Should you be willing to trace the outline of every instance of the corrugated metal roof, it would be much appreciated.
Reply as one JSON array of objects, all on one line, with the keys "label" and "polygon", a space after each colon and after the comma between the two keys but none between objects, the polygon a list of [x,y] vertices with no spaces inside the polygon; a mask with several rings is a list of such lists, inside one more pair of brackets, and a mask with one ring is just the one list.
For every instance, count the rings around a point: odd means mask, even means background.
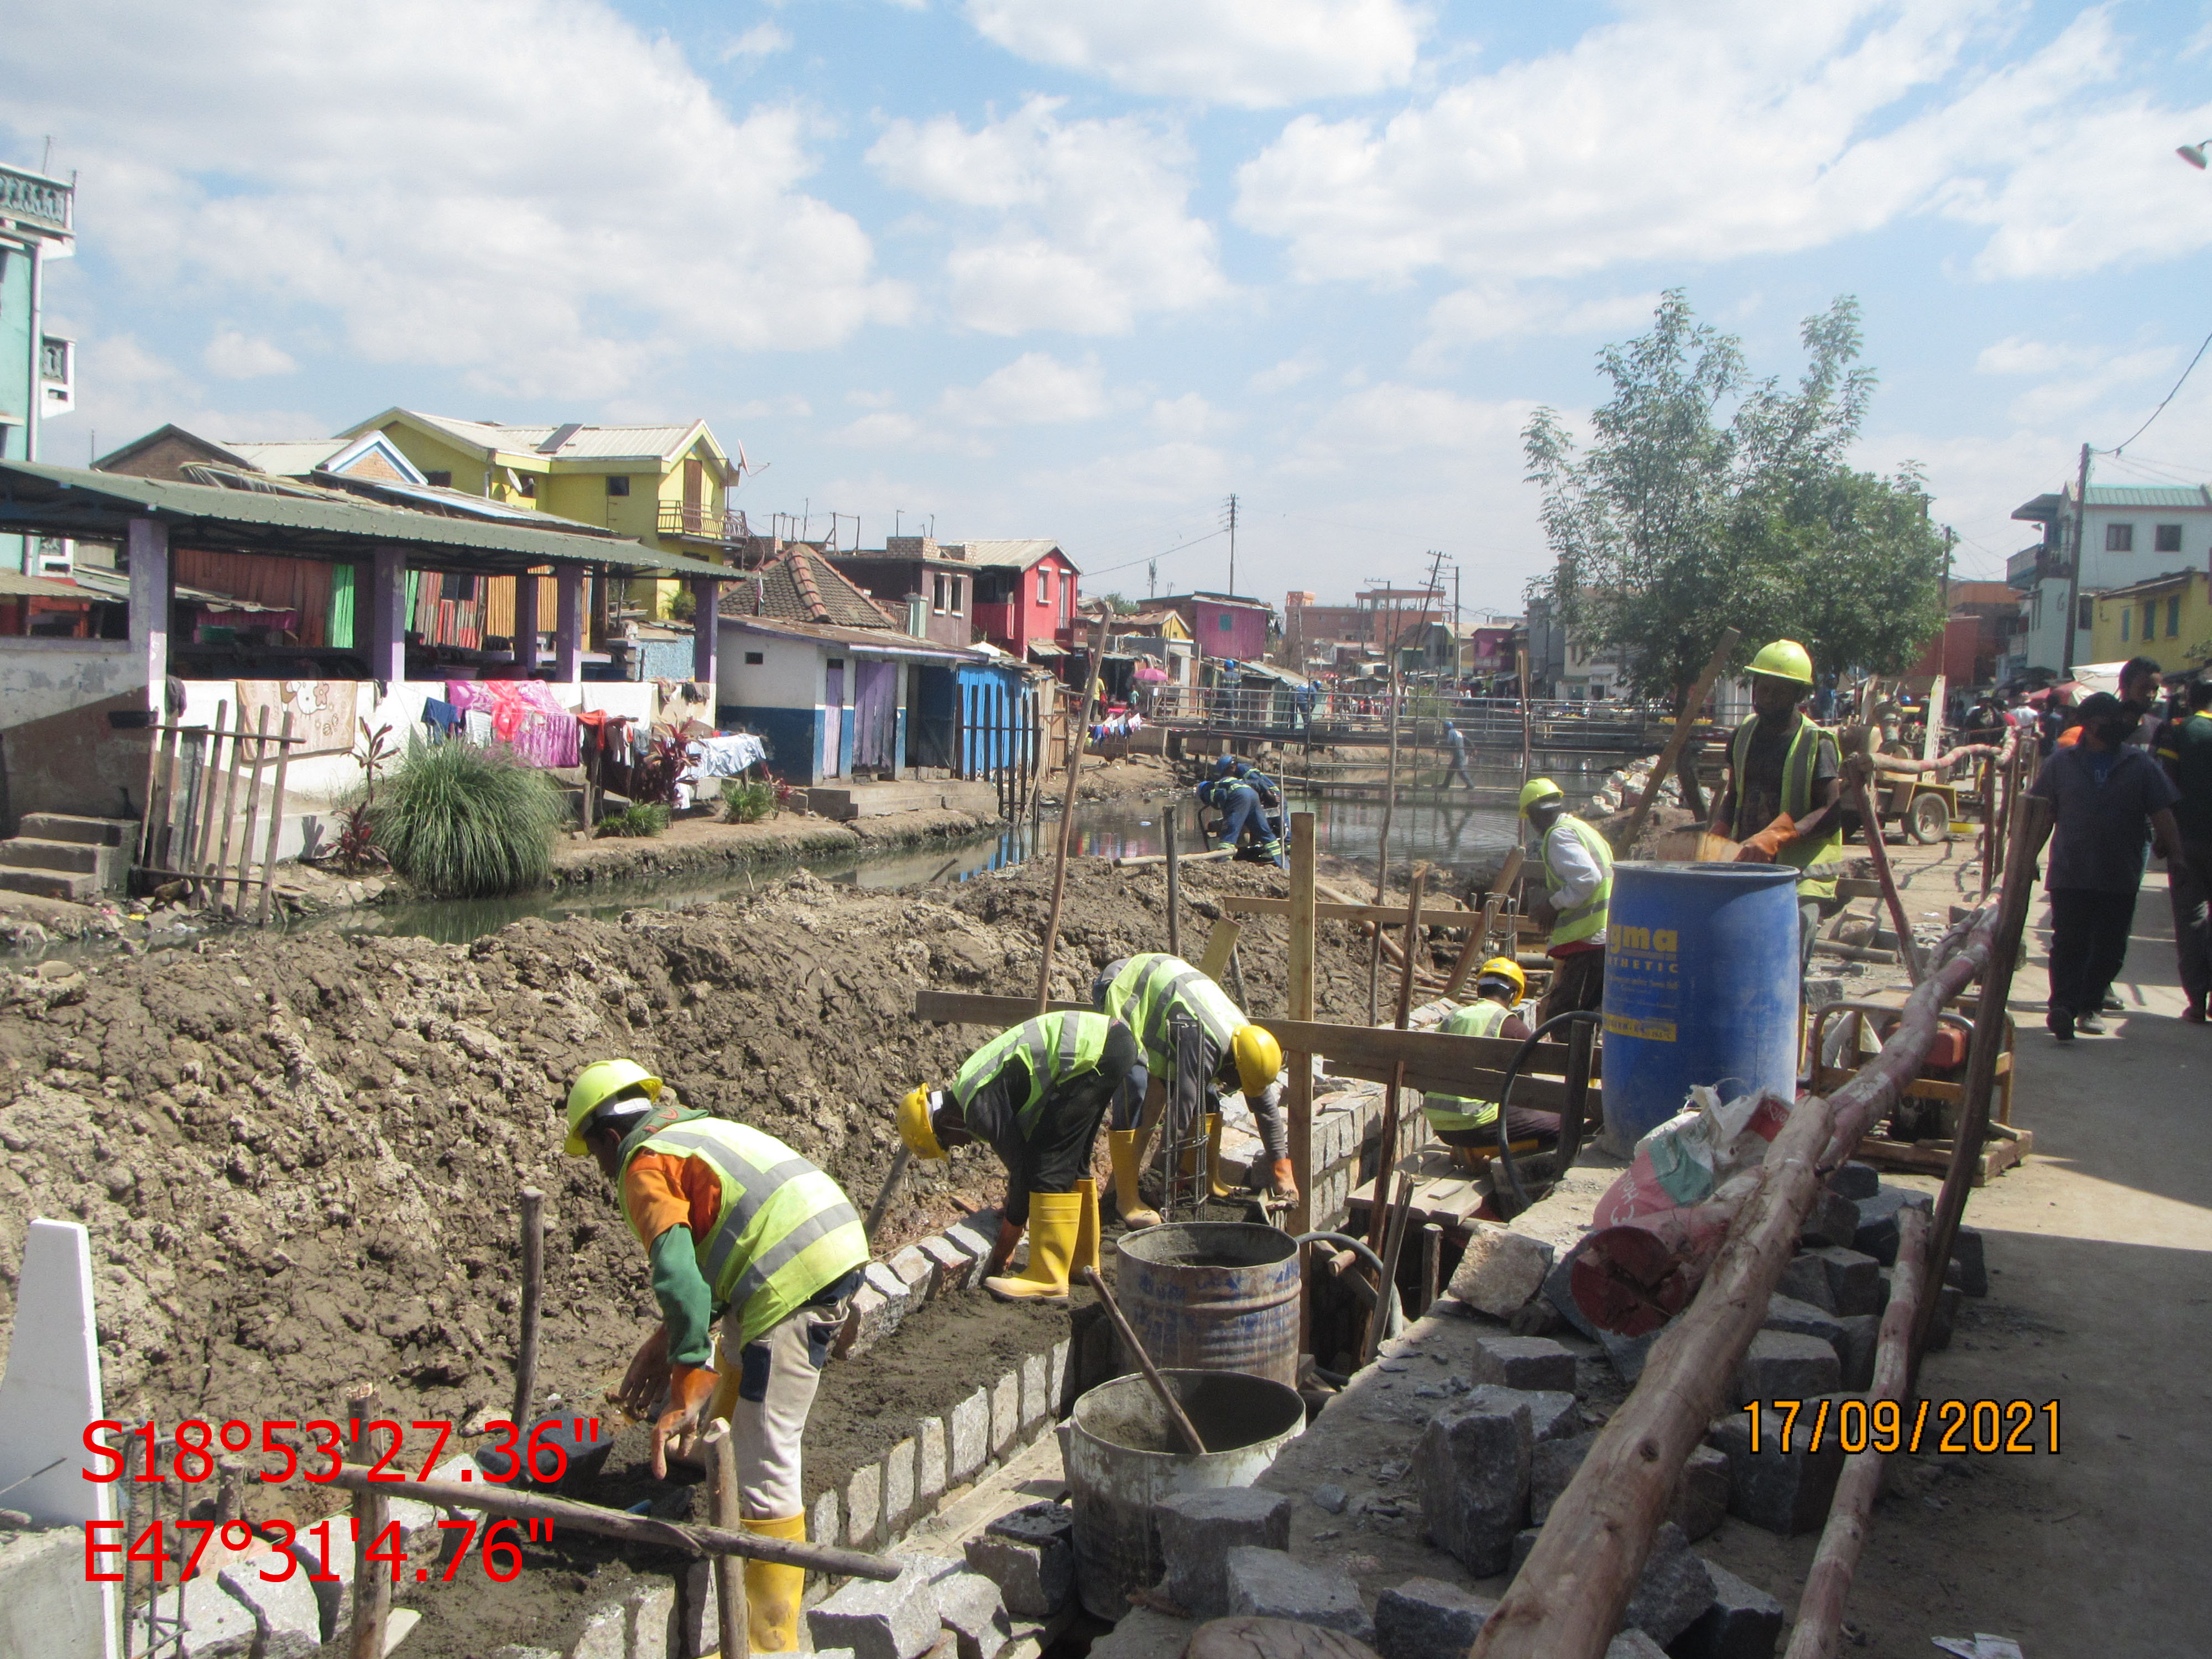
[{"label": "corrugated metal roof", "polygon": [[509,572],[546,563],[571,563],[732,580],[739,574],[731,568],[655,551],[635,542],[599,538],[474,518],[448,517],[364,501],[264,494],[23,461],[0,462],[0,530],[71,536],[91,541],[121,542],[131,518],[156,514],[172,526],[173,544],[351,561],[369,556],[378,544],[404,545],[415,567]]},{"label": "corrugated metal roof", "polygon": [[2127,586],[2099,590],[2094,596],[2100,600],[2118,599],[2185,584],[2202,573],[2191,568],[2183,568],[2142,579]]},{"label": "corrugated metal roof", "polygon": [[90,592],[79,585],[52,579],[0,570],[0,598],[9,599],[34,598],[85,600],[101,599],[105,596]]},{"label": "corrugated metal roof", "polygon": [[965,550],[963,562],[973,565],[1013,568],[1025,569],[1055,550],[1066,556],[1056,541],[1050,538],[1016,538],[1004,539],[970,540],[960,544]]},{"label": "corrugated metal roof", "polygon": [[[559,430],[569,433],[559,448],[548,453],[551,459],[671,459],[688,447],[706,425],[702,420],[679,424],[596,426],[569,423],[526,425],[494,424],[409,410],[394,410],[441,429],[464,442],[482,449],[526,454],[537,452]],[[380,419],[354,429],[362,431]]]},{"label": "corrugated metal roof", "polygon": [[244,441],[222,439],[221,445],[249,464],[271,474],[304,477],[351,445],[351,440],[337,438],[296,441]]},{"label": "corrugated metal roof", "polygon": [[2199,486],[2121,486],[2091,483],[2087,498],[2091,507],[2139,508],[2145,509],[2165,507],[2203,509],[2212,507],[2212,495]]},{"label": "corrugated metal roof", "polygon": [[800,622],[766,616],[725,614],[719,618],[720,628],[771,636],[801,639],[885,655],[941,659],[954,661],[983,659],[981,653],[930,641],[892,629],[852,629],[827,624]]}]

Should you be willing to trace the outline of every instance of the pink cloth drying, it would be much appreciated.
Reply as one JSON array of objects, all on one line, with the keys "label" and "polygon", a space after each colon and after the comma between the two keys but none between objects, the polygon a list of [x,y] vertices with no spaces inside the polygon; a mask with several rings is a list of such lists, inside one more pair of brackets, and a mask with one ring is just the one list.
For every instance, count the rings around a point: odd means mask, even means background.
[{"label": "pink cloth drying", "polygon": [[536,680],[477,682],[447,681],[447,698],[458,710],[482,712],[490,720],[495,738],[511,745],[520,757],[532,765],[546,768],[574,766],[580,761],[580,723],[574,715],[561,707],[545,684]]}]

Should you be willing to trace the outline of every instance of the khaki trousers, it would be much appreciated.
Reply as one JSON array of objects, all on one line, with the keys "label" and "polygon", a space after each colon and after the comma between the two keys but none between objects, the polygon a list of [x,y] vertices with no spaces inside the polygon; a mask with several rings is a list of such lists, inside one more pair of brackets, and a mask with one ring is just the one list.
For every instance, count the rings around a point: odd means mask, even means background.
[{"label": "khaki trousers", "polygon": [[737,1310],[726,1313],[720,1327],[723,1362],[734,1353],[741,1378],[731,1415],[742,1514],[748,1520],[779,1519],[802,1512],[801,1454],[804,1432],[823,1369],[847,1316],[848,1302],[801,1307],[750,1343],[743,1343]]}]

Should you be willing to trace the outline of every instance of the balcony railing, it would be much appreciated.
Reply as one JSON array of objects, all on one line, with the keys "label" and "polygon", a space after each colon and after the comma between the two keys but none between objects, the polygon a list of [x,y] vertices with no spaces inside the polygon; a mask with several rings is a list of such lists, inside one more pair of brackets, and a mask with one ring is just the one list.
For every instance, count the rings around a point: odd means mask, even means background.
[{"label": "balcony railing", "polygon": [[74,186],[38,174],[0,165],[0,217],[13,219],[33,228],[48,229],[65,237],[73,235]]},{"label": "balcony railing", "polygon": [[2043,573],[2043,550],[2039,545],[2015,553],[2008,557],[2006,568],[2006,580],[2008,585],[2017,588],[2026,588],[2033,586]]},{"label": "balcony railing", "polygon": [[659,503],[657,532],[663,536],[687,536],[731,544],[742,543],[750,534],[744,512],[716,512],[705,507],[664,501]]}]

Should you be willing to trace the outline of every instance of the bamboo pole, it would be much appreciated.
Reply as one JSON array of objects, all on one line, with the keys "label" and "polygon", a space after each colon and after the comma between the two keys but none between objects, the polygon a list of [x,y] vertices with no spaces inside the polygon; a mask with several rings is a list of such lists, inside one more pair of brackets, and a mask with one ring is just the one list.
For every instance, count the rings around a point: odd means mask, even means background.
[{"label": "bamboo pole", "polygon": [[1656,800],[1668,769],[1676,764],[1689,738],[1696,715],[1740,639],[1740,629],[1727,629],[1700,675],[1686,696],[1678,714],[1674,731],[1657,761],[1626,824],[1613,844],[1617,853],[1632,848]]},{"label": "bamboo pole", "polygon": [[[1870,1446],[1847,1457],[1798,1606],[1796,1620],[1785,1659],[1835,1659],[1839,1650],[1844,1607],[1865,1537],[1869,1517],[1881,1486],[1884,1454]],[[1934,1304],[1936,1276],[1926,1252],[1928,1218],[1922,1210],[1910,1207],[1899,1214],[1899,1240],[1889,1301],[1881,1318],[1869,1401],[1904,1401],[1910,1388],[1916,1325],[1922,1306]]]},{"label": "bamboo pole", "polygon": [[1181,958],[1179,853],[1177,844],[1177,804],[1171,800],[1164,807],[1163,817],[1166,886],[1168,949],[1170,955]]},{"label": "bamboo pole", "polygon": [[[1880,820],[1863,777],[1853,776],[1850,793],[1865,828],[1868,847],[1884,900],[1898,938],[1898,949],[1911,983],[1917,987],[1926,975],[1887,855],[1886,842]],[[1861,764],[1855,757],[1853,766]]]},{"label": "bamboo pole", "polygon": [[1063,799],[1051,897],[1042,947],[1036,1000],[1039,1015],[1046,1012],[1050,1000],[1050,978],[1064,901],[1066,866],[1077,800],[1077,787],[1092,702],[1096,693],[1104,650],[1108,613],[1102,613],[1094,642],[1083,701],[1070,736],[1066,783]]},{"label": "bamboo pole", "polygon": [[234,729],[231,738],[221,808],[222,821],[219,849],[210,867],[216,905],[223,904],[239,779],[241,745],[248,735],[242,702],[234,710]]},{"label": "bamboo pole", "polygon": [[281,832],[290,750],[293,744],[293,712],[287,710],[281,731],[280,748],[271,798],[270,816],[264,852],[262,881],[257,915],[258,924],[265,925],[269,919],[272,902],[273,872]]},{"label": "bamboo pole", "polygon": [[896,1559],[813,1543],[782,1540],[750,1531],[666,1522],[487,1483],[369,1478],[367,1465],[343,1464],[327,1484],[356,1493],[372,1489],[389,1498],[413,1499],[441,1507],[522,1519],[546,1519],[562,1526],[653,1547],[697,1554],[727,1554],[799,1567],[831,1576],[857,1577],[885,1583],[896,1579],[902,1569]]},{"label": "bamboo pole", "polygon": [[[1316,813],[1293,813],[1289,890],[1291,909],[1288,923],[1287,1010],[1290,1018],[1310,1023],[1315,1013],[1316,927]],[[1299,1197],[1291,1208],[1289,1229],[1294,1236],[1312,1231],[1315,1226],[1311,1132],[1312,1128],[1313,1070],[1310,1053],[1294,1052],[1288,1054],[1288,1085],[1285,1101],[1289,1154]]]},{"label": "bamboo pole", "polygon": [[247,793],[245,822],[240,842],[237,868],[237,908],[242,911],[246,895],[250,886],[250,873],[263,787],[263,775],[268,755],[270,707],[264,702],[258,711],[250,781]]},{"label": "bamboo pole", "polygon": [[[1366,1232],[1368,1246],[1379,1253],[1385,1241],[1386,1194],[1399,1158],[1396,1152],[1405,1067],[1401,1062],[1394,1067],[1393,1079],[1386,1092],[1382,1113],[1377,1167]],[[1407,1027],[1415,971],[1414,940],[1418,937],[1421,903],[1430,866],[1418,861],[1412,871],[1408,902],[1406,953],[1394,1024],[1401,1031]]]},{"label": "bamboo pole", "polygon": [[520,1192],[520,1328],[512,1419],[519,1431],[526,1433],[535,1389],[538,1355],[543,1285],[544,1245],[543,1191],[526,1185]]},{"label": "bamboo pole", "polygon": [[[1415,1182],[1409,1173],[1398,1177],[1395,1202],[1389,1207],[1385,1245],[1381,1251],[1382,1270],[1378,1277],[1375,1307],[1369,1319],[1362,1354],[1363,1364],[1372,1363],[1379,1352],[1400,1257],[1407,1228]],[[1378,1172],[1376,1186],[1378,1212],[1387,1168]]]},{"label": "bamboo pole", "polygon": [[1107,1284],[1096,1268],[1086,1265],[1082,1270],[1082,1277],[1103,1304],[1127,1352],[1138,1364],[1187,1450],[1194,1455],[1206,1456],[1208,1449],[1186,1412],[1124,1316]]},{"label": "bamboo pole", "polygon": [[[713,1564],[720,1628],[720,1659],[750,1659],[750,1624],[743,1569],[732,1557],[717,1554]],[[734,1438],[729,1420],[717,1418],[709,1424],[703,1438],[711,1455],[713,1512],[716,1526],[732,1531],[743,1530]]]}]

